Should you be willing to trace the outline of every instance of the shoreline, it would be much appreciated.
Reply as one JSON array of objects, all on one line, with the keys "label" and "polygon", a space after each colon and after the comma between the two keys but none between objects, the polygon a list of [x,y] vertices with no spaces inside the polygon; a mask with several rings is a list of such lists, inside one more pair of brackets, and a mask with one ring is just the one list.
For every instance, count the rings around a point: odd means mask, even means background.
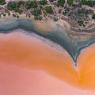
[{"label": "shoreline", "polygon": [[[54,23],[51,19],[51,22],[53,23],[49,24],[50,21],[44,22],[40,21],[36,21],[32,19],[34,18],[28,18],[22,17],[24,18],[16,18],[4,19],[5,20],[7,21],[5,23],[2,18],[2,22],[0,22],[0,29],[1,33],[7,33],[11,30],[20,29],[18,28],[23,29],[29,32],[30,34],[31,32],[31,31],[39,35],[44,37],[45,38],[50,40],[58,44],[68,52],[76,64],[77,64],[77,58],[83,48],[84,49],[86,47],[87,47],[95,42],[95,39],[93,34],[91,34],[91,35],[87,33],[88,34],[84,33],[85,34],[81,36],[80,32],[78,35],[76,31],[75,35],[74,32],[69,30],[66,31],[66,27],[65,30],[62,26],[63,24],[61,23],[62,25],[61,24],[60,26],[60,22],[57,23],[57,22]],[[46,26],[45,24],[46,22]],[[48,28],[47,26],[48,24]],[[48,29],[50,30],[47,30]]]}]

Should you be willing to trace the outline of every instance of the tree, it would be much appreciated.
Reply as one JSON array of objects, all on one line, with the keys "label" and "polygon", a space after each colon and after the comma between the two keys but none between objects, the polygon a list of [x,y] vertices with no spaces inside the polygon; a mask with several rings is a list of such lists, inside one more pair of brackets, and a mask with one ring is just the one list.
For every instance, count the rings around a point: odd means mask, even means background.
[{"label": "tree", "polygon": [[17,3],[17,7],[20,8],[20,7],[25,5],[25,1],[18,1]]},{"label": "tree", "polygon": [[3,16],[5,17],[6,15],[4,12]]},{"label": "tree", "polygon": [[50,14],[54,13],[53,12],[53,10],[51,6],[46,6],[45,9],[46,12]]},{"label": "tree", "polygon": [[17,3],[15,2],[9,2],[7,6],[8,9],[11,10],[17,10]]},{"label": "tree", "polygon": [[63,7],[65,3],[65,0],[58,0],[58,6],[62,6]]},{"label": "tree", "polygon": [[67,2],[71,7],[73,5],[74,1],[75,0],[67,0]]},{"label": "tree", "polygon": [[26,9],[37,8],[37,2],[35,1],[26,1]]},{"label": "tree", "polygon": [[38,2],[42,5],[46,5],[47,4],[47,0],[41,0]]},{"label": "tree", "polygon": [[0,0],[0,5],[2,5],[6,4],[5,0]]},{"label": "tree", "polygon": [[[25,5],[24,6],[25,2],[23,1],[17,1],[19,2],[15,1],[10,1],[12,2],[9,2],[7,6],[8,10],[12,10],[21,14],[23,12],[23,8]],[[20,7],[23,6],[22,8]]]},{"label": "tree", "polygon": [[95,14],[93,14],[92,17],[92,19],[95,19]]},{"label": "tree", "polygon": [[80,20],[79,19],[78,23],[80,26],[84,26],[84,21]]},{"label": "tree", "polygon": [[92,6],[95,5],[95,1],[93,0],[81,0],[81,3],[84,5]]},{"label": "tree", "polygon": [[37,20],[42,20],[42,16],[34,16],[34,19]]},{"label": "tree", "polygon": [[38,8],[34,9],[35,10],[31,13],[35,16],[38,16],[42,14],[41,11],[41,9]]}]

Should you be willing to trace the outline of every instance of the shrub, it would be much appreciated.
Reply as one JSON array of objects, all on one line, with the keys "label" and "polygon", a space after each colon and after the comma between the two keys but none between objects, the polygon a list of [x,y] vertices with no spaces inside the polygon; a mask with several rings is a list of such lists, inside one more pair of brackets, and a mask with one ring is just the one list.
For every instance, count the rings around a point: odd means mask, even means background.
[{"label": "shrub", "polygon": [[5,0],[0,0],[0,5],[2,5],[6,4]]},{"label": "shrub", "polygon": [[81,0],[81,3],[84,5],[92,6],[95,5],[95,1],[93,0]]},{"label": "shrub", "polygon": [[27,1],[26,4],[26,9],[37,8],[37,4],[36,1]]},{"label": "shrub", "polygon": [[67,0],[67,2],[70,6],[73,5],[74,1],[75,0]]},{"label": "shrub", "polygon": [[51,6],[46,6],[45,9],[47,13],[52,14],[53,12],[53,10]]},{"label": "shrub", "polygon": [[17,3],[15,2],[9,2],[7,6],[8,9],[11,10],[17,10]]},{"label": "shrub", "polygon": [[64,6],[65,0],[58,0],[58,6]]},{"label": "shrub", "polygon": [[95,19],[95,14],[93,14],[92,17],[92,19]]},{"label": "shrub", "polygon": [[84,26],[84,21],[80,20],[79,22],[78,20],[78,24],[81,26]]},{"label": "shrub", "polygon": [[42,20],[42,16],[34,16],[34,19],[37,20]]},{"label": "shrub", "polygon": [[35,9],[34,10],[32,13],[34,16],[38,16],[41,15],[41,9],[37,9],[39,8]]},{"label": "shrub", "polygon": [[41,0],[38,2],[42,5],[46,5],[47,4],[47,0]]}]

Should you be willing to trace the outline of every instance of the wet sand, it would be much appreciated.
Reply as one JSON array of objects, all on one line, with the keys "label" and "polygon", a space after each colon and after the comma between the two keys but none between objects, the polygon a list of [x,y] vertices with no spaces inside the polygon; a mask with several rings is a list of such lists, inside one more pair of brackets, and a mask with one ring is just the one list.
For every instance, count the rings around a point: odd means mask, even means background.
[{"label": "wet sand", "polygon": [[[94,44],[83,50],[82,51],[77,61],[78,65],[76,68],[73,64],[73,61],[67,52],[56,44],[53,43],[44,39],[33,34],[29,35],[26,33],[20,32],[21,30],[14,30],[16,31],[11,33],[5,34],[1,33],[0,36],[0,93],[2,93],[2,95],[48,95],[95,95],[95,81],[94,83],[95,77],[95,46]],[[20,31],[19,32],[15,32],[18,31]]]}]

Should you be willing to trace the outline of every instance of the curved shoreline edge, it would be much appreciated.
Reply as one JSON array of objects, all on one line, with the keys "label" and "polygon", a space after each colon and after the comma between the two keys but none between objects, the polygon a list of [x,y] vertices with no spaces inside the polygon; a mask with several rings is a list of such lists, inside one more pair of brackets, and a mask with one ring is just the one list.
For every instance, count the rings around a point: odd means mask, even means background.
[{"label": "curved shoreline edge", "polygon": [[70,55],[75,63],[76,65],[77,63],[77,59],[82,49],[84,49],[84,48],[89,46],[90,45],[95,42],[95,38],[93,37],[88,38],[84,41],[80,41],[79,39],[76,40],[72,38],[70,38],[68,33],[60,27],[58,26],[56,26],[54,30],[47,32],[42,32],[39,30],[37,28],[32,20],[23,18],[21,18],[17,19],[7,20],[7,22],[0,22],[0,33],[9,33],[11,29],[12,30],[19,29],[23,29],[29,32],[29,33],[33,32],[39,35],[40,36],[41,36],[50,40],[58,44],[66,50]]}]

